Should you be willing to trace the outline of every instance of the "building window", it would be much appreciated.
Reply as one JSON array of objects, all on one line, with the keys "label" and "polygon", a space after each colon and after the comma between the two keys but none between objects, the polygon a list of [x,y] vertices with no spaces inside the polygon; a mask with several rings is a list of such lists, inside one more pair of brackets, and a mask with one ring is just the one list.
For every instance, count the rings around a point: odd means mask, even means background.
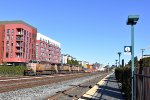
[{"label": "building window", "polygon": [[6,40],[9,40],[9,36],[7,36]]},{"label": "building window", "polygon": [[35,37],[33,33],[32,36],[33,39]]},{"label": "building window", "polygon": [[12,53],[11,51],[10,57],[12,58]]},{"label": "building window", "polygon": [[6,44],[7,48],[9,45],[9,41],[7,41]]},{"label": "building window", "polygon": [[42,41],[41,43],[40,41],[41,47],[43,45]]},{"label": "building window", "polygon": [[8,55],[10,54],[6,53],[6,58],[8,58]]},{"label": "building window", "polygon": [[12,34],[14,34],[14,29],[12,29]]},{"label": "building window", "polygon": [[38,52],[38,45],[36,45],[36,49]]},{"label": "building window", "polygon": [[10,29],[7,29],[7,34],[10,34]]},{"label": "building window", "polygon": [[27,37],[28,35],[28,30],[27,32]]},{"label": "building window", "polygon": [[26,37],[26,30],[24,30],[24,34]]},{"label": "building window", "polygon": [[11,38],[13,40],[14,39],[13,34]]}]

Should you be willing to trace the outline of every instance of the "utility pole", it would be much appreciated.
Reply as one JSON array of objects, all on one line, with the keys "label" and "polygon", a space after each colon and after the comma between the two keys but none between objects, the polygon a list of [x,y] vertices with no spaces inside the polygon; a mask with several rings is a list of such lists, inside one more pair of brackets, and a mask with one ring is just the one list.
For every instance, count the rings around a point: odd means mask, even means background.
[{"label": "utility pole", "polygon": [[143,53],[145,49],[141,49],[142,51],[142,60],[143,58]]}]

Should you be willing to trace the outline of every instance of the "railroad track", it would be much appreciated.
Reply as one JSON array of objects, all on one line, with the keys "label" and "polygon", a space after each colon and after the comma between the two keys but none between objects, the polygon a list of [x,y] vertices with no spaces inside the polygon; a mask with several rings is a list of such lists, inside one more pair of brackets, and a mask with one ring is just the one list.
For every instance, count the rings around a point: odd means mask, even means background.
[{"label": "railroad track", "polygon": [[99,75],[96,77],[92,79],[81,84],[76,85],[72,85],[72,87],[63,91],[59,91],[54,95],[47,98],[44,100],[77,100],[87,91],[91,88],[103,78],[108,75],[108,73],[104,73],[106,74]]},{"label": "railroad track", "polygon": [[51,76],[47,76],[40,78],[42,77],[26,77],[12,78],[8,78],[0,77],[0,93],[12,91],[19,90],[17,89],[30,88],[40,86],[49,84],[53,84],[53,83],[55,84],[62,81],[65,81],[73,79],[82,77],[91,75],[95,75],[99,73],[91,73],[93,74],[88,73],[84,73],[82,74],[73,74],[61,75]]}]

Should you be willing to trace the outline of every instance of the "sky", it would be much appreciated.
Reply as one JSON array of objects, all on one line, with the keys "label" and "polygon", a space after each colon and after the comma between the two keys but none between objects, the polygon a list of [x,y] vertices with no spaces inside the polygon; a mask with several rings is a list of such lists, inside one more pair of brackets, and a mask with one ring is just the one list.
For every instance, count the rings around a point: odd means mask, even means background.
[{"label": "sky", "polygon": [[127,20],[128,15],[138,15],[140,16],[139,20],[135,26],[135,54],[139,59],[141,56],[141,49],[146,49],[143,54],[150,54],[150,5],[149,7],[150,1],[148,0],[0,0],[0,20],[22,20],[30,24],[38,29],[38,32],[43,34],[61,43],[61,53],[65,54],[69,54],[74,57],[78,60],[84,60],[93,63],[98,62],[106,65],[109,63],[110,65],[115,64],[115,60],[119,58],[117,52],[121,52],[121,59],[124,59],[126,64],[131,58],[131,55],[124,55],[124,46],[131,46],[131,26],[125,24]]}]

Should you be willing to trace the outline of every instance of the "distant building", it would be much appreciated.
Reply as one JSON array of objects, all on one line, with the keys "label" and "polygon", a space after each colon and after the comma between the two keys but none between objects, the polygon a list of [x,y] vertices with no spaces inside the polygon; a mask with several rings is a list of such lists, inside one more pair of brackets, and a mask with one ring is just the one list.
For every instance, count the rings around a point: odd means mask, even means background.
[{"label": "distant building", "polygon": [[42,33],[37,33],[36,48],[36,59],[40,61],[41,62],[55,64],[59,64],[60,62],[60,53],[61,55],[60,50],[60,43],[46,36],[41,34]]},{"label": "distant building", "polygon": [[73,57],[69,55],[68,58],[68,60],[72,60],[73,58]]},{"label": "distant building", "polygon": [[105,71],[106,69],[106,67],[105,69],[103,64],[100,64],[100,67],[97,69],[100,71]]},{"label": "distant building", "polygon": [[65,54],[61,54],[61,63],[63,64],[67,64],[67,60],[69,55]]},{"label": "distant building", "polygon": [[87,69],[87,65],[89,65],[89,62],[85,61],[82,61],[82,65],[84,69]]},{"label": "distant building", "polygon": [[64,64],[68,64],[68,62],[66,61],[70,60],[74,60],[75,62],[76,58],[73,57],[68,54],[61,54],[61,63]]},{"label": "distant building", "polygon": [[4,62],[12,64],[27,63],[31,60],[36,60],[36,43],[37,29],[34,27],[30,25],[23,21],[0,21],[0,64],[4,63]]}]

